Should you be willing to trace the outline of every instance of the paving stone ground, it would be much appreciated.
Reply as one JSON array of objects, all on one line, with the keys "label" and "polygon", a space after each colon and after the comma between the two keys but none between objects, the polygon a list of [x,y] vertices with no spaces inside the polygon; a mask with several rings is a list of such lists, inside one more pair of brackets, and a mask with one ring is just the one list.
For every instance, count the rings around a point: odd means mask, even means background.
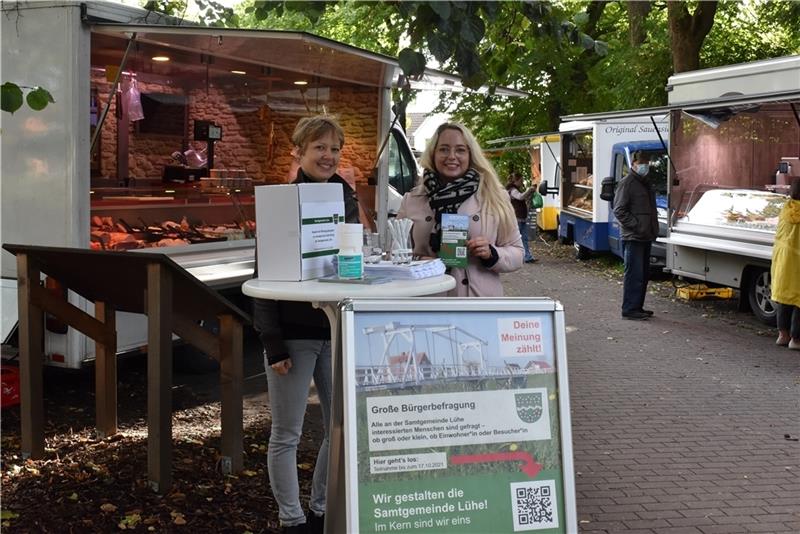
[{"label": "paving stone ground", "polygon": [[503,278],[507,296],[547,296],[561,301],[565,307],[577,507],[580,532],[644,534],[800,533],[800,352],[776,346],[774,332],[728,302],[686,303],[664,295],[668,282],[655,283],[645,305],[657,313],[648,321],[630,321],[620,318],[621,287],[617,268],[598,268],[597,262],[577,262],[568,247],[538,240],[533,249],[540,261]]}]

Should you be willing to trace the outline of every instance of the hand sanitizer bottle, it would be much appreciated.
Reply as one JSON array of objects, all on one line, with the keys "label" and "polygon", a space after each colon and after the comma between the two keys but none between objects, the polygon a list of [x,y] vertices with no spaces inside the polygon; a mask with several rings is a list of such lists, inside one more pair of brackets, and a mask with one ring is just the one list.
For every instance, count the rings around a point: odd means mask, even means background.
[{"label": "hand sanitizer bottle", "polygon": [[337,224],[336,228],[339,251],[337,256],[338,272],[339,279],[361,279],[363,276],[363,252],[362,248],[363,240],[363,229],[362,224]]}]

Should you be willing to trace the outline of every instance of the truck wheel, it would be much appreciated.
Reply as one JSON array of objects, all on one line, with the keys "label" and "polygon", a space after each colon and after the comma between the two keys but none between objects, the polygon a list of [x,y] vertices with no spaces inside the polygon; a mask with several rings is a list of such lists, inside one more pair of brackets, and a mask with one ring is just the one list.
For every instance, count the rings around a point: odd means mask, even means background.
[{"label": "truck wheel", "polygon": [[771,283],[769,270],[763,269],[758,269],[751,273],[747,290],[748,299],[752,313],[761,321],[770,326],[777,326],[776,310],[771,300]]},{"label": "truck wheel", "polygon": [[591,252],[587,247],[581,245],[576,242],[574,246],[576,250],[576,259],[581,260],[585,260],[590,258]]}]

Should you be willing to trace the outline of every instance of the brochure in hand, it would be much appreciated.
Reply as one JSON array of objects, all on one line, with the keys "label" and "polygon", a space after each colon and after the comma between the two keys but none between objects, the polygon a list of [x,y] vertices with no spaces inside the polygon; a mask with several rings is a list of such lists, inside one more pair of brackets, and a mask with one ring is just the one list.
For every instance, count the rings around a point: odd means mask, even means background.
[{"label": "brochure in hand", "polygon": [[467,247],[469,220],[468,215],[450,214],[444,213],[442,217],[441,225],[442,231],[441,244],[439,253],[439,257],[447,267],[452,267],[465,268],[467,265]]}]

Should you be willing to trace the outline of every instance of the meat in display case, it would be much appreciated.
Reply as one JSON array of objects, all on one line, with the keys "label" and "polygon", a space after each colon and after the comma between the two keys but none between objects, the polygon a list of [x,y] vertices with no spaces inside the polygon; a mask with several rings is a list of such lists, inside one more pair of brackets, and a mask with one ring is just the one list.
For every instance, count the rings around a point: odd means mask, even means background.
[{"label": "meat in display case", "polygon": [[762,231],[772,233],[776,231],[778,216],[788,197],[783,194],[764,190],[742,189],[727,189],[716,186],[703,185],[698,187],[685,200],[685,205],[679,206],[677,224],[681,226],[693,225]]},{"label": "meat in display case", "polygon": [[91,192],[91,229],[90,248],[101,250],[124,250],[183,246],[255,238],[255,206],[252,182],[240,181],[237,187],[194,185],[180,187],[156,183],[134,187],[92,187]]}]

